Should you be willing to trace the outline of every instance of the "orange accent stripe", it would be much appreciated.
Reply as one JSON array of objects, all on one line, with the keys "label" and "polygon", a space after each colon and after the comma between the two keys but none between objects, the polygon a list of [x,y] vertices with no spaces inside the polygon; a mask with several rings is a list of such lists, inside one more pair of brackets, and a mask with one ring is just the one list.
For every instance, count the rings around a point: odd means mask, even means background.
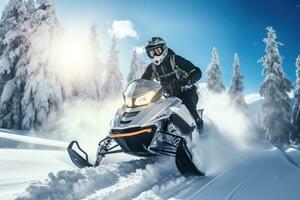
[{"label": "orange accent stripe", "polygon": [[116,137],[114,138],[122,137],[126,137],[133,136],[145,133],[151,133],[152,131],[152,129],[150,128],[146,128],[148,129],[145,129],[137,131],[126,133],[116,133],[118,134],[112,133],[111,132],[110,137]]}]

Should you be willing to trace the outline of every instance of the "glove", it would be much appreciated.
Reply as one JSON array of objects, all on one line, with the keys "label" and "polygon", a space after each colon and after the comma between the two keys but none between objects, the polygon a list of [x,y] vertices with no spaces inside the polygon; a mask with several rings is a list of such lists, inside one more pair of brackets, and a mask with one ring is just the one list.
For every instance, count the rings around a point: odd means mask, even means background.
[{"label": "glove", "polygon": [[180,79],[178,80],[177,79],[173,80],[170,84],[170,88],[172,92],[171,93],[176,96],[177,95],[181,93],[182,92],[182,88],[187,85],[188,85],[188,83],[187,79]]},{"label": "glove", "polygon": [[188,80],[186,79],[180,79],[178,80],[173,80],[173,83],[172,81],[171,85],[173,89],[178,89],[180,90],[185,87],[189,85],[190,85]]}]

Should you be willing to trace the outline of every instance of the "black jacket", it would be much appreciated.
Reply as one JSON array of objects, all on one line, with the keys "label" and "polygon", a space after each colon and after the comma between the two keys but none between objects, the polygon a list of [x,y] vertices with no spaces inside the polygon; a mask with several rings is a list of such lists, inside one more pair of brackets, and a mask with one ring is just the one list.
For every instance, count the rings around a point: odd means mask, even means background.
[{"label": "black jacket", "polygon": [[[180,95],[181,92],[185,92],[181,89],[183,85],[184,86],[190,86],[197,82],[201,78],[202,74],[201,70],[189,61],[180,56],[175,54],[171,49],[168,49],[168,55],[160,65],[149,64],[146,69],[146,70],[142,76],[142,79],[153,80],[155,79],[159,81],[165,91],[171,95],[176,96]],[[195,86],[192,86],[193,89],[196,89]],[[175,64],[171,65],[175,60]]]}]

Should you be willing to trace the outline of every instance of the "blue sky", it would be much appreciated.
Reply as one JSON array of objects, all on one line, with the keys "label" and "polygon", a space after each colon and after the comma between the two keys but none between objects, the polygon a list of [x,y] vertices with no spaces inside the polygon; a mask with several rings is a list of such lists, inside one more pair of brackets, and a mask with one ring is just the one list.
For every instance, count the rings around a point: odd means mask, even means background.
[{"label": "blue sky", "polygon": [[[262,40],[266,35],[265,27],[269,25],[274,27],[277,31],[279,40],[285,45],[279,49],[284,57],[283,63],[284,71],[291,80],[295,81],[295,60],[300,51],[300,0],[221,0],[211,1],[157,0],[148,1],[134,0],[127,1],[119,0],[57,0],[57,5],[59,20],[66,30],[74,29],[87,32],[90,25],[94,22],[98,25],[99,37],[102,48],[101,56],[104,58],[107,53],[110,42],[108,30],[114,20],[131,20],[134,30],[138,33],[138,38],[130,37],[120,39],[119,44],[120,65],[123,72],[127,72],[131,57],[131,52],[134,47],[144,45],[151,36],[162,36],[174,51],[190,60],[204,71],[210,61],[210,53],[213,46],[217,47],[222,68],[224,83],[228,86],[231,78],[233,55],[236,51],[239,55],[242,71],[245,77],[245,93],[256,92],[263,77],[261,73],[262,66],[256,62],[264,53],[264,45]],[[3,9],[3,1],[1,0],[0,8]]]}]

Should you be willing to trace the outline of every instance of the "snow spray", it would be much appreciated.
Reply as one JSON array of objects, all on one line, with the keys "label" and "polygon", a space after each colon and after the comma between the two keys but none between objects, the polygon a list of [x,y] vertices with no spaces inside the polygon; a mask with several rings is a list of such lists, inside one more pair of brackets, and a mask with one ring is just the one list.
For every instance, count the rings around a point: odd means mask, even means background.
[{"label": "snow spray", "polygon": [[197,136],[192,145],[192,150],[197,166],[205,171],[207,175],[214,175],[233,165],[241,159],[243,153],[245,153],[248,149],[247,143],[251,129],[248,117],[238,108],[234,105],[227,93],[215,93],[208,90],[205,84],[201,84],[199,88],[200,97],[199,101],[198,108],[204,108],[204,130],[203,135]]}]

